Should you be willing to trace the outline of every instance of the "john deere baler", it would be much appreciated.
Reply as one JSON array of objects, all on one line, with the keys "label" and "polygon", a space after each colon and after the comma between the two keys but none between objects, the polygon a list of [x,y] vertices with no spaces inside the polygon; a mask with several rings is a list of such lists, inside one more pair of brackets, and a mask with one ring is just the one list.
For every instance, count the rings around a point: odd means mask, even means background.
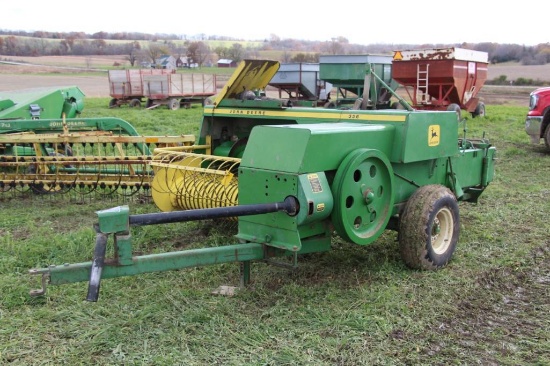
[{"label": "john deere baler", "polygon": [[[455,112],[400,110],[349,110],[288,107],[276,100],[256,96],[256,90],[266,86],[278,64],[274,62],[249,61],[245,63],[212,106],[206,107],[199,141],[194,150],[155,149],[153,195],[158,206],[168,212],[132,215],[128,206],[120,206],[98,212],[96,244],[92,261],[30,270],[32,275],[42,275],[43,287],[32,294],[44,294],[45,285],[89,281],[88,300],[97,301],[101,279],[228,262],[241,262],[243,285],[249,281],[250,262],[269,261],[275,257],[291,256],[296,266],[300,254],[330,250],[331,238],[337,235],[349,242],[361,245],[371,244],[387,229],[397,230],[403,261],[412,268],[435,269],[445,266],[453,254],[459,238],[459,201],[475,202],[493,179],[495,149],[486,139],[471,139],[460,135]],[[142,256],[133,256],[131,227],[138,226],[221,218],[237,218],[239,244]],[[112,235],[114,258],[107,260],[104,254]]]}]

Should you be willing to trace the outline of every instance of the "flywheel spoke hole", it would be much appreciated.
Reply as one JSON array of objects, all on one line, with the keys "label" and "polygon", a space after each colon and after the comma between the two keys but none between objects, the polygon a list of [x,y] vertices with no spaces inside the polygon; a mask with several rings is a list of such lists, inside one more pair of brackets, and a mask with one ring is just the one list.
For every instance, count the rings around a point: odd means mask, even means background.
[{"label": "flywheel spoke hole", "polygon": [[353,178],[355,182],[359,182],[361,180],[362,174],[361,170],[357,169],[354,171]]},{"label": "flywheel spoke hole", "polygon": [[346,208],[348,208],[348,209],[352,207],[354,203],[354,197],[352,196],[347,196],[346,201]]},{"label": "flywheel spoke hole", "polygon": [[371,178],[375,177],[377,173],[377,169],[375,165],[371,165],[370,170],[369,168],[369,173]]}]

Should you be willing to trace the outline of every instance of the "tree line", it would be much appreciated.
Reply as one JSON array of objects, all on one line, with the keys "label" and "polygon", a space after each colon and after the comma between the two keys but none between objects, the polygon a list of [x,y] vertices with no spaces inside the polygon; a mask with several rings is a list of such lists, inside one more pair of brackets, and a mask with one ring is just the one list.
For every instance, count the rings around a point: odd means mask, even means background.
[{"label": "tree line", "polygon": [[[171,34],[152,34],[129,32],[110,33],[102,32],[91,34],[80,32],[46,32],[42,31],[28,32],[21,31],[15,32],[0,30],[0,55],[9,56],[55,56],[72,55],[76,56],[99,55],[124,55],[132,67],[142,62],[154,63],[161,54],[168,54],[178,57],[184,56],[191,62],[202,66],[222,58],[227,58],[238,62],[246,58],[257,58],[261,51],[277,51],[281,62],[317,62],[321,54],[392,54],[394,50],[458,47],[487,52],[490,63],[518,62],[524,65],[543,65],[550,62],[550,43],[539,44],[535,46],[528,46],[515,44],[481,43],[439,44],[376,44],[366,45],[352,44],[344,37],[335,37],[327,41],[309,41],[294,39],[282,39],[273,33],[269,38],[252,42],[245,40],[219,36],[209,36],[202,34],[192,36]],[[229,41],[224,43],[232,46],[210,46],[219,43],[210,41]]]}]

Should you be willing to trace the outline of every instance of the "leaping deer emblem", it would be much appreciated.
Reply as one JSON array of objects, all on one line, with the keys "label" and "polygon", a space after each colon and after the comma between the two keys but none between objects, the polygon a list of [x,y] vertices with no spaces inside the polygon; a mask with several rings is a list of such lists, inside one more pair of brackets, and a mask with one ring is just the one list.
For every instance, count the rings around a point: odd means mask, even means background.
[{"label": "leaping deer emblem", "polygon": [[438,136],[438,135],[434,128],[432,126],[431,133],[431,139],[437,138]]}]

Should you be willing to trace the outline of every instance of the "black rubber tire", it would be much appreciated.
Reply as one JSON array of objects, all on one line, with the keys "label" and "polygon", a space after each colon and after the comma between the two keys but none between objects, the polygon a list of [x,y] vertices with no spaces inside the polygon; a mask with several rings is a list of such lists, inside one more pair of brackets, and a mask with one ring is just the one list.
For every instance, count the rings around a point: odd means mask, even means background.
[{"label": "black rubber tire", "polygon": [[138,99],[132,99],[129,104],[130,107],[136,108],[140,108],[141,106],[141,101]]},{"label": "black rubber tire", "polygon": [[473,111],[472,116],[473,118],[480,117],[485,117],[485,107],[484,103],[480,102],[476,107],[474,113]]},{"label": "black rubber tire", "polygon": [[461,113],[461,109],[459,105],[455,103],[452,103],[447,107],[447,111],[452,111],[456,112],[457,116],[457,120],[460,122],[462,119]]},{"label": "black rubber tire", "polygon": [[406,265],[413,269],[434,270],[445,266],[450,260],[455,250],[459,237],[460,226],[459,219],[459,207],[455,196],[447,187],[435,184],[421,187],[410,197],[400,217],[398,239],[400,246],[401,256]]},{"label": "black rubber tire", "polygon": [[116,98],[112,98],[109,103],[109,108],[119,107],[119,103],[118,105],[117,100]]},{"label": "black rubber tire", "polygon": [[543,137],[545,144],[546,148],[550,150],[550,124],[546,127]]},{"label": "black rubber tire", "polygon": [[180,101],[177,99],[174,98],[170,100],[168,104],[168,108],[171,110],[178,110],[180,107]]}]

